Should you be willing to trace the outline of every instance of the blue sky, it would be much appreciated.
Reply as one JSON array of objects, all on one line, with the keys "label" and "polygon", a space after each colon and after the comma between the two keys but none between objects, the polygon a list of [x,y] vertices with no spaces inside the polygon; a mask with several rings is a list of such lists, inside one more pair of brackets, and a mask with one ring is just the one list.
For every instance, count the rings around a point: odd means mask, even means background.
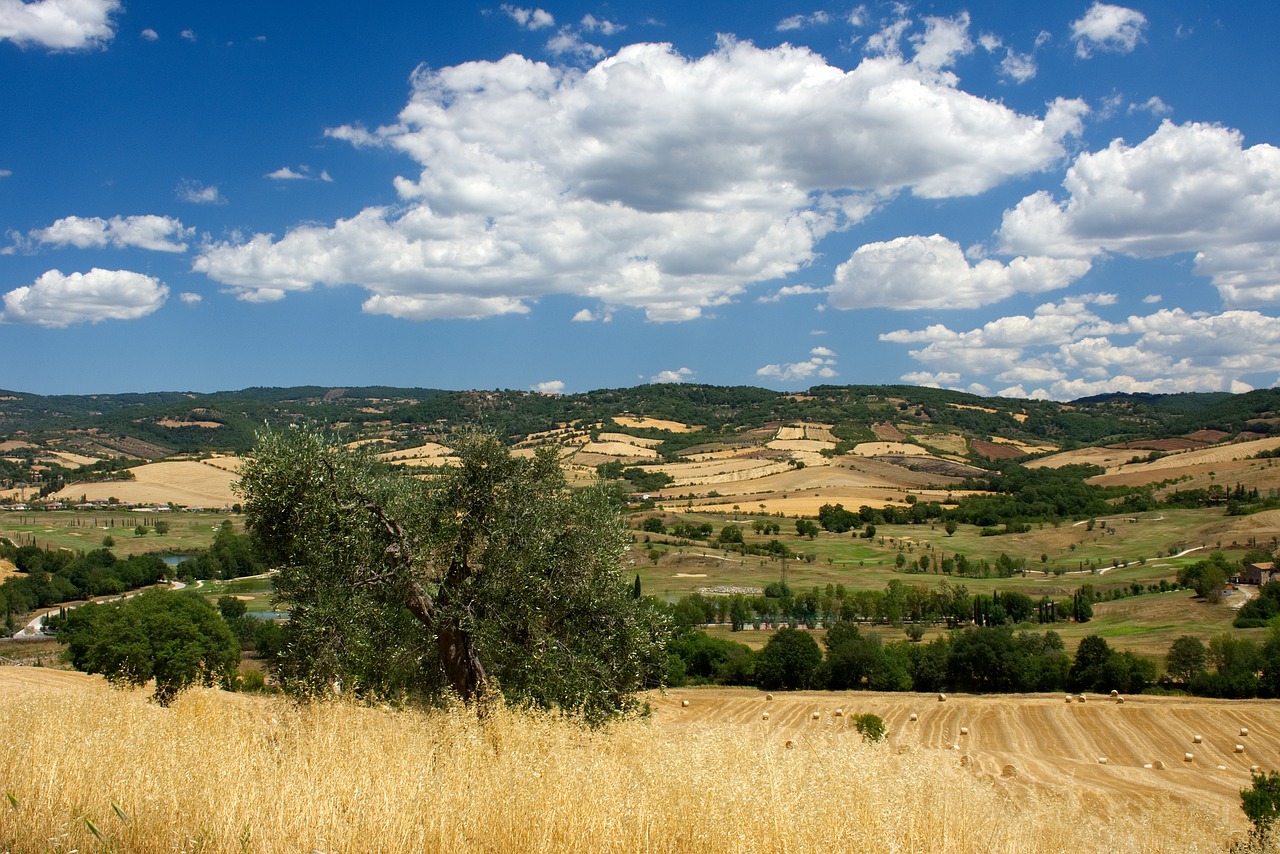
[{"label": "blue sky", "polygon": [[1280,50],[1280,8],[1271,2],[819,4],[368,3],[177,3],[106,0],[0,1],[0,341],[0,387],[48,394],[162,390],[212,391],[258,385],[377,385],[577,391],[673,380],[800,389],[819,383],[915,383],[990,394],[1067,399],[1106,392],[1246,391],[1280,381]]}]

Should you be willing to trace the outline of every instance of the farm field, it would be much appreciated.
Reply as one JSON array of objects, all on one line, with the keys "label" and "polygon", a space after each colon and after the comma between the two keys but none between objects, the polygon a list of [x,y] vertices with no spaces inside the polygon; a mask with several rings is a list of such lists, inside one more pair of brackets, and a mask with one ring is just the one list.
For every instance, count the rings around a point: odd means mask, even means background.
[{"label": "farm field", "polygon": [[[961,525],[952,537],[934,525],[880,525],[874,539],[820,532],[814,540],[796,536],[793,519],[749,514],[749,510],[735,514],[641,512],[632,515],[634,526],[649,516],[659,516],[669,526],[676,522],[709,523],[717,533],[726,523],[740,525],[747,543],[765,543],[776,537],[799,555],[813,554],[814,561],[786,560],[789,584],[796,590],[831,583],[854,589],[880,589],[893,578],[912,584],[964,583],[973,593],[1015,588],[1029,595],[1061,595],[1087,583],[1097,586],[1158,583],[1162,579],[1173,579],[1179,567],[1199,560],[1220,549],[1236,560],[1254,542],[1261,548],[1275,548],[1274,538],[1280,538],[1280,510],[1231,518],[1216,510],[1172,510],[1097,520],[1091,531],[1088,523],[1048,525],[1023,534],[983,536],[975,526]],[[648,592],[673,598],[705,586],[759,584],[780,580],[784,564],[780,560],[722,551],[701,543],[678,545],[673,538],[639,532],[628,558],[630,571],[639,573]],[[932,557],[959,554],[993,563],[1002,554],[1027,560],[1029,572],[1008,578],[949,576],[932,571]],[[911,563],[930,557],[930,571],[909,573],[895,567],[899,552]],[[757,535],[751,527],[755,521],[776,522],[782,527],[781,535]],[[655,565],[648,555],[653,549],[661,555]],[[1170,556],[1191,549],[1181,557]]]},{"label": "farm field", "polygon": [[[43,850],[53,838],[65,849],[366,852],[372,839],[386,850],[455,851],[545,850],[595,852],[790,850],[928,851],[932,852],[1221,851],[1248,828],[1237,797],[1251,763],[1276,757],[1280,728],[1268,704],[1136,698],[1121,706],[1096,700],[1067,707],[1060,696],[1004,698],[852,694],[777,694],[771,702],[755,690],[691,689],[651,695],[652,717],[593,731],[549,716],[494,709],[483,721],[464,709],[412,713],[329,702],[298,706],[285,700],[194,689],[165,710],[145,701],[145,691],[111,691],[96,677],[31,668],[0,668],[0,739],[25,746],[0,761],[11,801],[0,815],[0,832],[13,850]],[[835,710],[881,714],[891,730],[887,742],[867,744]],[[41,756],[42,772],[32,773],[30,756]]]},{"label": "farm field", "polygon": [[[101,548],[104,537],[111,536],[114,542],[112,549],[119,557],[155,551],[181,553],[206,548],[211,544],[218,529],[224,521],[231,520],[237,531],[241,529],[241,518],[230,514],[209,512],[193,512],[145,513],[121,509],[112,511],[78,511],[14,512],[0,513],[0,537],[6,537],[17,545],[34,544],[42,548],[82,550],[86,551]],[[158,519],[169,524],[169,532],[162,535],[151,531],[144,536],[137,536],[135,530],[138,525],[152,527]]]},{"label": "farm field", "polygon": [[174,503],[185,506],[215,509],[229,507],[240,500],[230,488],[235,479],[238,462],[234,457],[220,457],[207,460],[180,460],[151,463],[133,468],[134,480],[74,483],[55,494],[55,499],[70,503],[106,501],[112,497],[123,503],[152,504]]},{"label": "farm field", "polygon": [[1110,812],[1136,811],[1167,800],[1169,810],[1202,809],[1227,824],[1239,816],[1239,789],[1249,786],[1251,765],[1272,769],[1280,765],[1280,706],[1270,701],[1218,701],[1178,697],[1137,696],[1118,704],[1099,694],[1082,703],[1065,703],[1065,695],[948,695],[945,703],[934,695],[863,692],[775,692],[771,701],[759,690],[731,688],[676,688],[653,700],[655,724],[667,728],[705,724],[750,727],[777,741],[793,740],[800,750],[817,750],[831,732],[848,734],[852,714],[873,713],[885,720],[891,750],[938,752],[939,761],[961,765],[1012,797],[1031,789],[1044,794],[1069,791]]},{"label": "farm field", "polygon": [[[1086,623],[1064,622],[1042,625],[1031,624],[1025,628],[1032,632],[1054,631],[1062,638],[1067,652],[1072,655],[1082,639],[1090,635],[1101,635],[1115,651],[1129,651],[1151,659],[1162,671],[1164,658],[1174,641],[1185,634],[1206,640],[1224,633],[1259,643],[1264,643],[1270,630],[1265,628],[1236,629],[1231,625],[1235,614],[1231,597],[1225,597],[1222,604],[1212,605],[1196,600],[1190,590],[1145,595],[1094,604],[1094,617]],[[728,623],[701,627],[710,635],[742,644],[756,650],[763,648],[773,634],[771,629],[732,631]],[[886,625],[862,625],[862,633],[879,635],[885,642],[906,640],[904,629]],[[925,643],[950,631],[938,623],[928,628],[921,639]],[[826,630],[814,629],[810,633],[821,643]]]}]

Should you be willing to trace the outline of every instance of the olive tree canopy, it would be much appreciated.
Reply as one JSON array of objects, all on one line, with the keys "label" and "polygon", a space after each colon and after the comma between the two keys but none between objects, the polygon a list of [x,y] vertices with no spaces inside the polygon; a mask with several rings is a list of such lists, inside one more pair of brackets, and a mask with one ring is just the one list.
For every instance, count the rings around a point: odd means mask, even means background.
[{"label": "olive tree canopy", "polygon": [[238,488],[245,499],[246,528],[276,574],[277,601],[292,612],[278,674],[294,691],[315,691],[334,683],[375,696],[413,695],[431,697],[451,691],[470,702],[496,687],[508,701],[560,707],[596,720],[635,707],[635,691],[655,684],[664,664],[665,623],[645,599],[635,599],[620,569],[627,536],[616,504],[601,486],[570,490],[554,448],[515,458],[493,436],[464,434],[453,444],[458,463],[425,480],[402,474],[364,450],[348,448],[319,431],[297,428],[262,434],[241,469]]}]

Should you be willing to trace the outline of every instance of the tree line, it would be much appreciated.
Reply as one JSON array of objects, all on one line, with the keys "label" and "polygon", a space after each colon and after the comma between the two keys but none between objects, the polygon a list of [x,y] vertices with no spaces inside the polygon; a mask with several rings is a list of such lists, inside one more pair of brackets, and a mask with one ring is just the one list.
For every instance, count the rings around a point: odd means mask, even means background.
[{"label": "tree line", "polygon": [[669,644],[668,681],[669,685],[710,684],[757,686],[765,690],[797,689],[1007,693],[1062,691],[1135,694],[1157,687],[1219,698],[1280,697],[1280,627],[1261,644],[1224,633],[1206,643],[1189,635],[1174,641],[1164,658],[1165,674],[1162,678],[1156,662],[1129,651],[1116,651],[1099,634],[1084,637],[1073,655],[1068,654],[1060,636],[1051,630],[1040,633],[1005,625],[991,627],[971,626],[942,635],[926,643],[885,640],[854,623],[839,622],[829,628],[820,645],[810,631],[787,627],[779,629],[760,650],[692,628],[679,633]]},{"label": "tree line", "polygon": [[119,558],[107,548],[75,553],[67,550],[45,550],[35,546],[14,547],[8,540],[0,540],[0,556],[12,561],[20,573],[5,580],[0,586],[0,594],[10,628],[13,616],[31,612],[54,604],[100,596],[116,595],[162,581],[168,568],[158,555],[148,554]]}]

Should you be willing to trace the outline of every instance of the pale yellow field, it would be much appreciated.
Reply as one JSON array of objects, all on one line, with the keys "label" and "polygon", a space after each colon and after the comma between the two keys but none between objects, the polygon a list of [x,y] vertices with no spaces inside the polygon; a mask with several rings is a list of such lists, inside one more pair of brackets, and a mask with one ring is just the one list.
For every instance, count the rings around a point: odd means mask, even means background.
[{"label": "pale yellow field", "polygon": [[1016,447],[1024,452],[1029,454],[1038,453],[1043,453],[1056,450],[1056,446],[1043,444],[1031,444],[1018,440],[996,436],[992,436],[989,441],[999,444],[1007,444]]},{"label": "pale yellow field", "polygon": [[753,447],[739,447],[713,451],[682,455],[682,459],[689,462],[703,462],[717,460],[731,459],[741,457],[751,457],[757,453],[757,449]]},{"label": "pale yellow field", "polygon": [[214,429],[221,428],[223,425],[217,422],[192,420],[185,420],[169,418],[163,418],[154,422],[159,426],[169,428],[180,428],[194,426],[209,429]]},{"label": "pale yellow field", "polygon": [[834,442],[806,439],[776,439],[767,443],[766,447],[776,450],[783,450],[817,455],[824,450],[832,450],[835,446]]},{"label": "pale yellow field", "polygon": [[962,455],[968,452],[968,444],[966,438],[958,434],[940,433],[936,434],[922,434],[916,437],[919,443],[929,449],[947,454]]},{"label": "pale yellow field", "polygon": [[622,433],[601,432],[597,437],[597,441],[601,443],[620,443],[635,447],[650,449],[662,444],[662,440],[641,437],[637,437]]},{"label": "pale yellow field", "polygon": [[1270,451],[1280,448],[1280,437],[1270,438],[1194,450],[1170,452],[1165,456],[1151,462],[1127,463],[1134,456],[1146,456],[1141,452],[1116,452],[1117,455],[1127,453],[1121,465],[1108,468],[1107,476],[1123,474],[1125,478],[1107,482],[1130,484],[1150,483],[1186,474],[1195,474],[1195,469],[1214,470],[1217,474],[1230,468],[1247,469],[1250,462],[1246,458],[1265,450]]},{"label": "pale yellow field", "polygon": [[765,512],[789,515],[815,515],[823,504],[841,503],[853,510],[865,504],[875,507],[904,503],[908,492],[929,500],[944,500],[947,495],[959,495],[945,490],[928,491],[923,488],[939,481],[937,476],[912,471],[876,460],[843,458],[839,462],[820,467],[808,466],[801,470],[790,469],[761,478],[715,485],[720,498],[695,500],[694,506],[729,512],[735,504],[753,511],[764,505]]},{"label": "pale yellow field", "polygon": [[703,428],[687,425],[680,422],[644,417],[622,416],[614,416],[613,421],[624,427],[633,427],[643,429],[653,429],[676,433],[694,432]]},{"label": "pale yellow field", "polygon": [[[1153,806],[1167,799],[1181,803],[1180,809],[1201,809],[1225,824],[1242,822],[1238,790],[1250,784],[1250,766],[1258,764],[1271,769],[1280,753],[1280,720],[1276,703],[1267,701],[1219,701],[1180,697],[1132,696],[1119,705],[1104,695],[1090,695],[1085,703],[1065,703],[1065,695],[948,695],[945,703],[935,695],[863,692],[778,692],[770,702],[756,689],[672,689],[657,706],[657,719],[722,722],[761,728],[781,739],[808,739],[848,727],[847,715],[869,712],[884,718],[892,747],[913,751],[941,751],[946,761],[964,764],[975,775],[996,779],[1011,795],[1032,789],[1046,794],[1071,790],[1118,813]],[[1015,775],[1002,776],[1007,765],[1015,768]],[[837,708],[847,713],[844,719],[834,716]]]},{"label": "pale yellow field", "polygon": [[652,448],[630,442],[618,441],[605,441],[602,436],[602,441],[590,441],[581,445],[581,453],[618,457],[626,459],[657,459],[659,455],[657,451]]},{"label": "pale yellow field", "polygon": [[997,414],[998,410],[990,408],[973,405],[967,405],[954,403],[950,403],[947,405],[955,409],[968,410],[972,410],[979,411],[990,414]]},{"label": "pale yellow field", "polygon": [[833,447],[837,440],[830,431],[834,425],[811,423],[802,423],[780,427],[774,438],[778,440],[788,441],[793,440],[809,440],[830,443]]},{"label": "pale yellow field", "polygon": [[1058,468],[1069,465],[1083,464],[1101,466],[1108,469],[1120,466],[1135,456],[1143,453],[1130,450],[1099,448],[1084,448],[1059,453],[1025,463],[1026,468]]},{"label": "pale yellow field", "polygon": [[929,455],[928,451],[919,445],[899,442],[867,442],[857,444],[852,450],[853,454],[860,456],[911,455]]},{"label": "pale yellow field", "polygon": [[230,487],[236,476],[228,457],[209,461],[177,461],[153,463],[131,469],[136,480],[71,484],[54,495],[60,500],[78,503],[83,495],[89,501],[105,501],[112,496],[124,503],[162,503],[170,502],[195,507],[221,508],[240,501]]},{"label": "pale yellow field", "polygon": [[788,462],[758,458],[743,457],[703,462],[675,463],[661,465],[656,468],[674,478],[675,482],[667,489],[698,485],[725,484],[761,480],[771,475],[792,470]]},{"label": "pale yellow field", "polygon": [[18,569],[14,563],[8,559],[0,558],[0,581],[18,573]]},{"label": "pale yellow field", "polygon": [[[1241,759],[1227,746],[1240,726],[1250,726],[1246,755],[1277,750],[1277,720],[1265,704],[1146,701],[1065,707],[1060,698],[953,698],[942,704],[921,695],[780,694],[772,701],[752,690],[690,689],[652,696],[653,718],[593,731],[551,717],[495,709],[482,720],[463,708],[427,713],[362,708],[335,702],[298,706],[279,700],[193,689],[165,710],[145,702],[143,692],[110,692],[98,679],[0,667],[0,740],[23,748],[0,755],[0,772],[10,799],[0,811],[0,832],[9,850],[347,852],[546,852],[845,851],[962,854],[1121,851],[1219,852],[1248,825],[1231,795],[1244,778]],[[866,743],[836,709],[880,714],[891,728],[888,742]],[[1206,738],[1190,768],[1181,763],[1181,751],[1194,731]],[[1168,756],[1165,771],[1142,769],[1142,762]]]},{"label": "pale yellow field", "polygon": [[57,458],[64,466],[74,468],[74,467],[89,466],[101,461],[99,458],[62,451],[51,452],[51,456]]},{"label": "pale yellow field", "polygon": [[430,442],[410,448],[385,452],[377,455],[378,459],[408,465],[439,465],[443,459],[452,457],[452,450],[445,446],[437,443]]},{"label": "pale yellow field", "polygon": [[1087,448],[1059,453],[1026,463],[1027,467],[1059,467],[1070,464],[1090,464],[1105,467],[1109,476],[1121,472],[1132,477],[1125,483],[1149,483],[1177,476],[1172,470],[1240,461],[1261,451],[1280,448],[1280,437],[1269,438],[1186,451],[1171,451],[1155,461],[1131,463],[1135,457],[1144,458],[1148,452],[1133,449]]}]

